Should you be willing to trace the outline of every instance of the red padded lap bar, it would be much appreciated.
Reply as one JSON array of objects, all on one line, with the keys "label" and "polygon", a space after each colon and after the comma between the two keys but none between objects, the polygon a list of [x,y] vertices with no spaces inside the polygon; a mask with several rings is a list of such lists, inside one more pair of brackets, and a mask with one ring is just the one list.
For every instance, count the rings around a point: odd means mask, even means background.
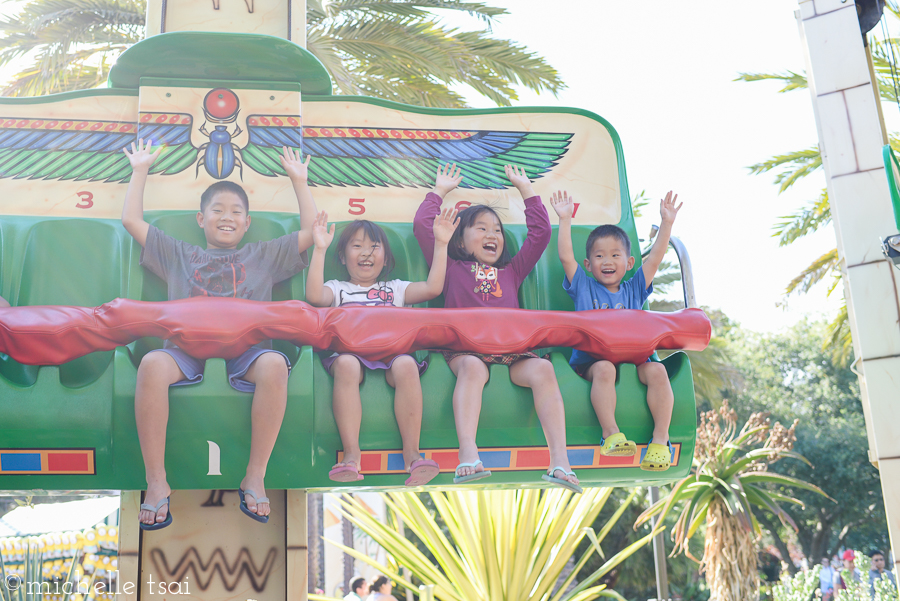
[{"label": "red padded lap bar", "polygon": [[197,358],[234,358],[256,343],[271,339],[287,340],[296,345],[353,353],[375,361],[416,350],[441,349],[496,354],[519,353],[541,347],[572,347],[615,363],[642,363],[657,349],[704,350],[711,337],[711,323],[701,309],[687,309],[671,313],[619,309],[572,312],[492,308],[436,309],[381,307],[315,308],[301,301],[266,302],[206,297],[154,303],[120,298],[96,308],[64,306],[35,306],[0,309],[0,350],[22,364],[58,365],[95,351],[106,351],[149,335],[167,339]]}]

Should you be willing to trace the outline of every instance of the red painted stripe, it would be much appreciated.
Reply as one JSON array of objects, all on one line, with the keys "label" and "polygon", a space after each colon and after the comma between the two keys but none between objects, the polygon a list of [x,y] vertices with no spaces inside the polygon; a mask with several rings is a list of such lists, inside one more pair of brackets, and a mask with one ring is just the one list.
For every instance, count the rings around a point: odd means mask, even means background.
[{"label": "red painted stripe", "polygon": [[433,451],[431,454],[430,458],[436,462],[437,462],[441,471],[454,471],[458,463],[458,452],[454,451],[437,452]]},{"label": "red painted stripe", "polygon": [[88,459],[87,453],[83,452],[71,453],[48,453],[48,468],[50,472],[77,471],[85,472],[89,470]]},{"label": "red painted stripe", "polygon": [[519,469],[546,469],[549,463],[550,455],[548,449],[519,449],[517,455],[516,466],[509,466]]},{"label": "red painted stripe", "polygon": [[381,471],[382,461],[382,453],[371,453],[369,454],[363,453],[360,462],[360,469],[363,471]]}]

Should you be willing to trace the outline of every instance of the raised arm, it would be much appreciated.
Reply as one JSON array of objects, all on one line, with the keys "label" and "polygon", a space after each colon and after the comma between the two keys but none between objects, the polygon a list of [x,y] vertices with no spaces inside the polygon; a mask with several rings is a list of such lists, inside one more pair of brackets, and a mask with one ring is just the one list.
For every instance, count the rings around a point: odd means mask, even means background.
[{"label": "raised arm", "polygon": [[150,167],[160,154],[162,147],[151,153],[151,141],[144,145],[144,140],[140,139],[136,144],[132,142],[130,154],[127,148],[122,148],[131,163],[133,171],[126,194],[122,215],[122,223],[125,228],[141,246],[145,246],[150,225],[143,219],[143,194]]},{"label": "raised arm", "polygon": [[326,252],[334,237],[335,229],[334,223],[329,230],[327,222],[327,212],[319,213],[313,223],[311,235],[314,244],[314,248],[308,269],[306,288],[306,299],[309,304],[319,307],[329,307],[333,304],[334,294],[330,288],[324,285],[324,265]]},{"label": "raised arm", "polygon": [[405,304],[410,305],[433,299],[442,294],[446,273],[448,244],[459,223],[456,209],[444,209],[433,222],[434,250],[429,274],[426,282],[413,282],[407,287],[405,295]]},{"label": "raised arm", "polygon": [[522,196],[525,204],[525,216],[527,231],[526,239],[519,250],[513,258],[510,267],[517,273],[520,284],[532,270],[546,249],[552,236],[548,212],[541,199],[535,192],[524,169],[511,165],[505,165],[506,174]]},{"label": "raised arm", "polygon": [[298,248],[301,253],[314,244],[312,230],[317,220],[317,209],[308,184],[308,166],[311,158],[308,154],[305,161],[300,161],[300,154],[285,146],[282,154],[279,158],[281,163],[292,183],[293,188],[298,201],[301,224],[301,228],[298,232]]},{"label": "raised arm", "polygon": [[433,256],[435,248],[433,227],[435,218],[440,214],[443,197],[459,185],[463,178],[460,174],[459,168],[455,165],[438,166],[435,185],[432,191],[428,193],[417,211],[414,220],[414,234],[419,244],[428,265],[433,265]]},{"label": "raised arm", "polygon": [[661,200],[660,207],[661,224],[656,239],[650,252],[642,265],[642,269],[647,287],[649,287],[667,250],[674,221],[683,203],[679,203],[676,207],[677,194],[673,196],[672,191],[668,191],[665,198]]},{"label": "raised arm", "polygon": [[567,279],[571,284],[578,268],[578,263],[575,257],[572,243],[571,226],[574,210],[574,197],[569,197],[567,193],[558,191],[551,195],[551,205],[559,217],[558,240],[558,254]]}]

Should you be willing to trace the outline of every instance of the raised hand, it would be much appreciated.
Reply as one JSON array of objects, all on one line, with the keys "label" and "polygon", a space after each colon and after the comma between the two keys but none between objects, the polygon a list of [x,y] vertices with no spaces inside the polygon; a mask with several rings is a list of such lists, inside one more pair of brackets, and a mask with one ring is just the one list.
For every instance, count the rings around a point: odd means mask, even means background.
[{"label": "raised hand", "polygon": [[146,173],[160,154],[163,147],[159,147],[155,152],[151,152],[152,141],[148,140],[145,147],[143,138],[138,140],[137,144],[131,143],[131,152],[129,153],[127,147],[122,149],[128,158],[133,170]]},{"label": "raised hand", "polygon": [[436,243],[448,244],[452,236],[458,225],[459,221],[457,216],[458,212],[456,209],[443,209],[438,217],[436,217],[433,223],[433,232]]},{"label": "raised hand", "polygon": [[524,186],[530,186],[531,182],[523,168],[508,164],[504,168],[507,176],[511,182],[515,187],[520,189]]},{"label": "raised hand", "polygon": [[333,240],[335,233],[335,224],[331,223],[330,231],[328,227],[328,217],[326,212],[322,211],[317,214],[316,219],[313,225],[312,235],[314,244],[316,249],[324,251],[328,248]]},{"label": "raised hand", "polygon": [[664,199],[661,199],[660,206],[660,215],[663,223],[673,223],[683,203],[679,203],[676,207],[675,203],[677,199],[677,193],[673,197],[673,192],[669,190]]},{"label": "raised hand", "polygon": [[551,199],[551,205],[560,219],[572,219],[574,212],[574,197],[569,197],[567,192],[563,191],[557,191],[552,194]]},{"label": "raised hand", "polygon": [[463,178],[458,167],[454,164],[439,165],[436,176],[436,180],[434,188],[434,192],[443,198],[448,193],[454,189],[459,185]]},{"label": "raised hand", "polygon": [[312,156],[307,155],[305,161],[300,161],[300,153],[283,145],[283,154],[278,158],[290,179],[294,182],[302,182],[304,183],[308,181],[308,166]]}]

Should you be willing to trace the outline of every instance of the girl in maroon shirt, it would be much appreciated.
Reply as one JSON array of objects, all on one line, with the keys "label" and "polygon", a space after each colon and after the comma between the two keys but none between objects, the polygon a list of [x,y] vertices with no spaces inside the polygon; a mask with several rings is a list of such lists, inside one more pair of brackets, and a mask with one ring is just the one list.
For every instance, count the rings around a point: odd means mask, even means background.
[{"label": "girl in maroon shirt", "polygon": [[[547,210],[534,192],[524,169],[506,164],[506,175],[524,198],[528,235],[520,251],[513,257],[506,248],[503,225],[495,210],[485,205],[471,206],[459,212],[460,223],[448,245],[448,263],[443,291],[446,308],[469,307],[495,307],[518,308],[518,290],[525,278],[532,270],[550,241],[551,231]],[[550,468],[543,479],[581,493],[578,480],[567,461],[564,406],[552,364],[533,353],[498,355],[485,355],[468,352],[444,352],[444,356],[457,379],[453,397],[454,416],[460,445],[455,483],[468,482],[490,476],[491,472],[483,467],[475,440],[484,389],[489,377],[488,364],[509,365],[511,382],[532,389],[536,408],[550,451]],[[432,263],[434,243],[432,223],[441,210],[442,199],[462,182],[460,171],[455,164],[438,168],[434,190],[428,194],[418,210],[414,222],[414,232],[428,264]]]}]

